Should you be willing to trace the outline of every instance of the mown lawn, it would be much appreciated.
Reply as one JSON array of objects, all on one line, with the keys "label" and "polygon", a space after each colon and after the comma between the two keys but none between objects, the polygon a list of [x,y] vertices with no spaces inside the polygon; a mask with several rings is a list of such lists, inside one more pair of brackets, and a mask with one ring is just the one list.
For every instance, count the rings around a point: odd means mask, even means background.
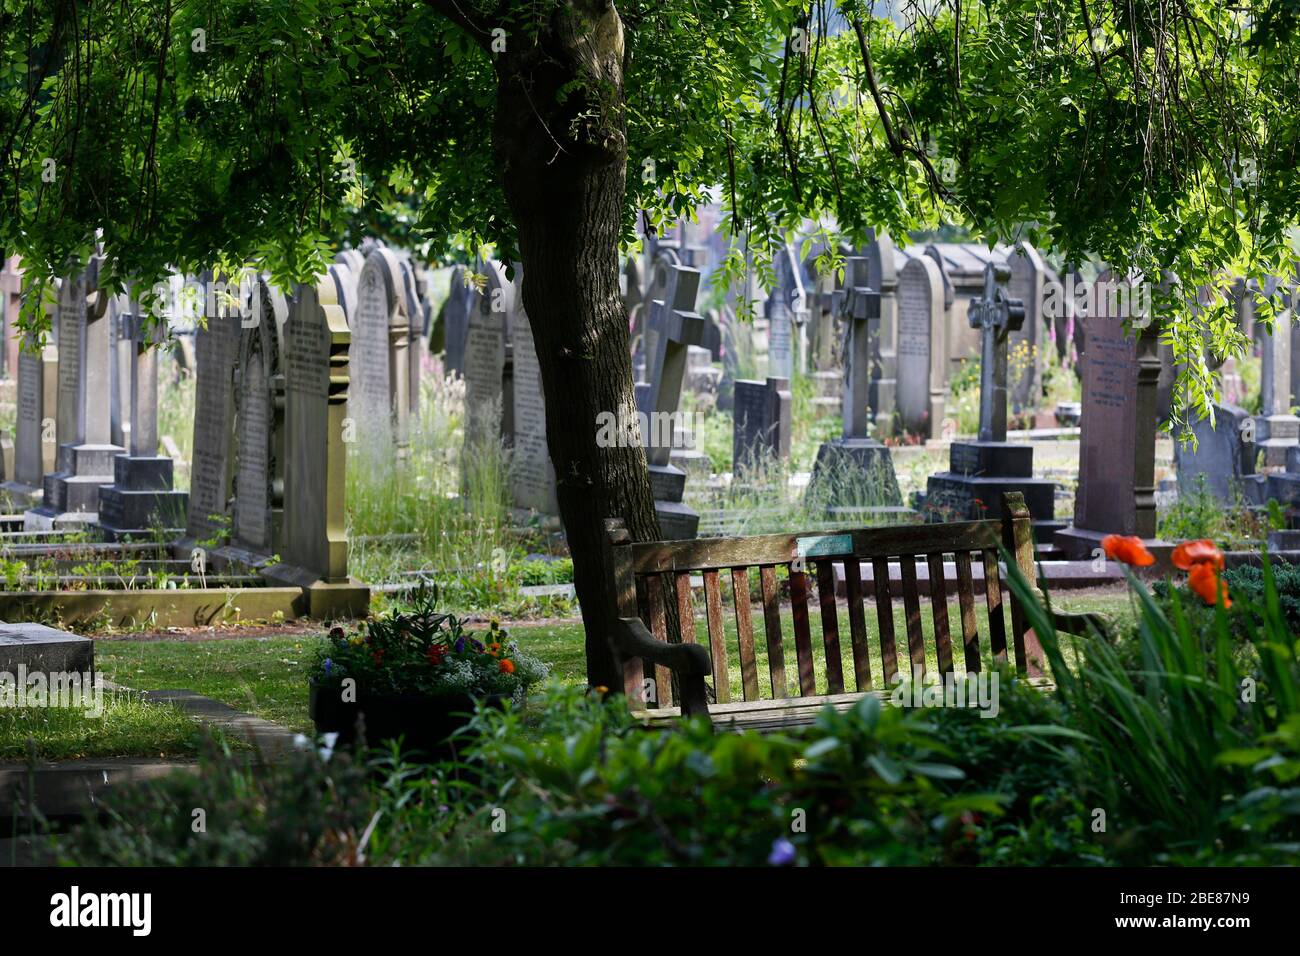
[{"label": "mown lawn", "polygon": [[[307,680],[320,637],[296,635],[278,637],[224,638],[195,641],[99,641],[96,646],[96,660],[108,679],[137,690],[188,689],[297,730],[309,730]],[[566,682],[581,682],[585,675],[584,636],[580,621],[507,625],[511,636],[522,648],[549,663],[555,676]],[[1062,610],[1101,612],[1122,627],[1133,619],[1127,594],[1113,596],[1061,597],[1053,602]],[[724,613],[730,686],[733,700],[742,699],[742,685],[733,607],[729,597]],[[761,604],[755,602],[751,609],[761,696],[770,696],[771,690]],[[850,626],[846,605],[841,604],[836,611],[846,689],[854,690]],[[874,605],[867,601],[866,614],[871,671],[876,687],[885,686]],[[820,615],[814,605],[809,614],[818,693],[826,693],[825,660]],[[794,691],[798,677],[789,608],[782,612],[787,688]],[[922,598],[922,618],[928,670],[936,669],[929,600]],[[895,608],[895,631],[900,669],[908,660],[905,622],[901,605]],[[991,660],[983,599],[977,601],[982,660]],[[697,640],[707,644],[707,624],[697,595]],[[949,604],[951,627],[959,629],[959,612],[955,601]],[[963,659],[959,645],[954,647],[954,661],[960,665]]]},{"label": "mown lawn", "polygon": [[190,756],[196,753],[202,736],[202,726],[173,705],[143,702],[133,695],[105,692],[101,714],[78,707],[46,707],[0,708],[0,761],[22,761],[31,753],[41,760],[61,760],[90,757],[145,756],[152,757]]}]

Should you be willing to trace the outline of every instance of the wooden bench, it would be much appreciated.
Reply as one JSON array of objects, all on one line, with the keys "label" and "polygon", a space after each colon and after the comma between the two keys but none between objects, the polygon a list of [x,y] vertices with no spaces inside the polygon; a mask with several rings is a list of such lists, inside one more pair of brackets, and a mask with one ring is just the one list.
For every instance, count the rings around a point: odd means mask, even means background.
[{"label": "wooden bench", "polygon": [[[612,628],[614,655],[623,667],[624,691],[632,708],[651,724],[708,712],[716,726],[773,728],[808,723],[826,703],[846,709],[866,693],[889,694],[902,672],[927,668],[922,604],[927,604],[932,621],[934,659],[940,672],[979,672],[982,666],[974,568],[983,569],[991,658],[1006,662],[1009,648],[1021,675],[1044,680],[1043,650],[1020,605],[1005,586],[999,567],[1000,547],[1012,556],[1029,583],[1037,581],[1030,516],[1020,492],[1003,495],[1003,520],[967,522],[687,541],[633,542],[620,519],[607,520],[607,562],[619,616]],[[750,594],[751,573],[758,577],[771,697],[762,699]],[[836,595],[836,567],[842,568],[850,633],[853,691],[846,688]],[[1105,625],[1094,614],[1055,614],[1057,629],[1080,634]],[[815,580],[825,692],[819,694],[810,607]],[[874,603],[882,674],[873,674],[868,643],[867,602]],[[693,575],[703,581],[707,648],[697,640]],[[788,601],[793,633],[793,649],[782,631],[782,597],[777,568],[788,569]],[[955,565],[958,621],[951,622],[944,560],[950,554]],[[724,585],[730,577],[736,638],[731,648],[724,629]],[[738,655],[742,686],[732,688],[727,663],[733,650]],[[923,602],[917,574],[917,561],[927,563],[929,595]],[[896,634],[894,606],[900,600],[904,613],[903,634]],[[898,562],[902,582],[890,583],[889,563]]]}]

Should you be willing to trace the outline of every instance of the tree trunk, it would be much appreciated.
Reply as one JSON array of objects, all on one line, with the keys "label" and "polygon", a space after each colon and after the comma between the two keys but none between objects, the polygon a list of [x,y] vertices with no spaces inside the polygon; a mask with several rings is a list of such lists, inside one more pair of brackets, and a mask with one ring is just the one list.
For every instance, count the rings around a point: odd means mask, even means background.
[{"label": "tree trunk", "polygon": [[619,691],[623,683],[609,639],[609,626],[615,612],[602,555],[605,518],[621,516],[635,540],[654,540],[659,534],[644,453],[636,430],[622,430],[615,448],[598,445],[598,415],[611,412],[617,421],[635,421],[636,408],[626,315],[620,294],[618,245],[625,192],[626,148],[622,65],[622,25],[611,2],[573,0],[533,42],[511,36],[510,43],[530,43],[524,50],[511,45],[497,61],[499,79],[494,142],[518,235],[524,273],[522,294],[536,344],[547,412],[547,438],[557,477],[559,506],[574,564],[575,585],[585,627],[588,682]]}]

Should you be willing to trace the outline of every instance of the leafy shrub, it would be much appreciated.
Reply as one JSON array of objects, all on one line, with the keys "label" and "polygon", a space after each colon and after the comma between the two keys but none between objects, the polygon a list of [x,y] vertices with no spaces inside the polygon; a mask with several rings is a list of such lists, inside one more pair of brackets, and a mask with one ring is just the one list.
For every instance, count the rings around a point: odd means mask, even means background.
[{"label": "leafy shrub", "polygon": [[[1229,634],[1236,643],[1247,642],[1266,603],[1265,574],[1261,567],[1240,566],[1225,569],[1221,575],[1234,604],[1227,616]],[[1210,637],[1214,632],[1215,609],[1203,604],[1186,586],[1163,581],[1153,583],[1152,592],[1166,615],[1171,614],[1173,601],[1176,594],[1194,630]],[[1280,562],[1272,568],[1275,592],[1282,618],[1292,634],[1300,634],[1300,566]]]}]

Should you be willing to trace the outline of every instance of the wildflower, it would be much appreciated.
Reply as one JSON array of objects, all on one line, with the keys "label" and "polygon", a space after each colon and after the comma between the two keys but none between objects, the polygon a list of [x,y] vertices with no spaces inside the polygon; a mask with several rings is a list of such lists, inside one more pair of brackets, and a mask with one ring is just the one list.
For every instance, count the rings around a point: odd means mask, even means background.
[{"label": "wildflower", "polygon": [[1191,567],[1188,577],[1188,586],[1208,605],[1214,605],[1221,595],[1225,610],[1231,607],[1226,585],[1219,576],[1218,571],[1212,561],[1199,561]]},{"label": "wildflower", "polygon": [[453,646],[453,650],[457,653],[461,653],[464,651],[465,643],[465,638],[463,637],[458,637]]},{"label": "wildflower", "polygon": [[797,854],[794,846],[786,837],[780,837],[773,841],[772,848],[767,861],[771,866],[788,866],[795,862]]},{"label": "wildflower", "polygon": [[1144,546],[1141,539],[1135,536],[1123,536],[1112,534],[1104,537],[1101,542],[1104,552],[1106,556],[1132,566],[1141,567],[1149,566],[1155,564],[1155,558]]},{"label": "wildflower", "polygon": [[475,639],[471,639],[470,643],[474,650],[478,653],[482,653],[485,651],[485,647],[482,643]]},{"label": "wildflower", "polygon": [[495,642],[488,645],[488,652],[493,656],[499,655],[501,648],[501,644],[496,642]]},{"label": "wildflower", "polygon": [[325,675],[329,676],[332,670],[332,661],[329,657],[323,660],[323,667]]},{"label": "wildflower", "polygon": [[349,644],[352,646],[362,646],[365,642],[365,638],[359,635],[355,635],[349,639]]},{"label": "wildflower", "polygon": [[1207,562],[1213,564],[1217,570],[1222,570],[1225,566],[1223,554],[1211,540],[1205,539],[1183,542],[1175,548],[1171,557],[1173,565],[1180,570],[1189,571],[1198,564]]},{"label": "wildflower", "polygon": [[508,659],[501,659],[499,662],[499,669],[502,673],[513,674],[515,670],[515,666],[513,662]]}]

